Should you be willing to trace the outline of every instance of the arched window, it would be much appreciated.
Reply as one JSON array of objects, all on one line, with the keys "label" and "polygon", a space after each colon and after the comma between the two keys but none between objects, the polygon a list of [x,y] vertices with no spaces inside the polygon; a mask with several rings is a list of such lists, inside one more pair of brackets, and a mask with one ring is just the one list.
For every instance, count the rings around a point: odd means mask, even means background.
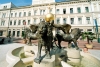
[{"label": "arched window", "polygon": [[31,11],[29,11],[28,14],[28,16],[31,16]]},{"label": "arched window", "polygon": [[66,18],[63,18],[63,24],[66,24]]}]

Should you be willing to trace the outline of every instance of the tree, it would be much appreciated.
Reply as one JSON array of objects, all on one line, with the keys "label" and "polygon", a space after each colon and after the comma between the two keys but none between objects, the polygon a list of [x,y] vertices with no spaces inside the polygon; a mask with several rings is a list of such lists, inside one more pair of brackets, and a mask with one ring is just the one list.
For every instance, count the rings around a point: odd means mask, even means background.
[{"label": "tree", "polygon": [[95,38],[96,39],[95,35],[94,37],[95,34],[91,32],[84,32],[82,33],[82,37],[83,41],[85,39],[87,39],[87,42],[89,45],[91,40],[91,44]]}]

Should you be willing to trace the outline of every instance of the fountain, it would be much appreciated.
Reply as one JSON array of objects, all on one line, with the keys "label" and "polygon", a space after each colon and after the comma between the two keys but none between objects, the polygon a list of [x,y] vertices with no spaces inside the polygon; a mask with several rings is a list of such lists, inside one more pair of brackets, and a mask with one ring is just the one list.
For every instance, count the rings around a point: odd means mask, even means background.
[{"label": "fountain", "polygon": [[[100,60],[97,59],[90,54],[86,53],[85,53],[81,51],[80,50],[76,42],[80,35],[81,34],[80,29],[75,28],[74,30],[73,28],[73,31],[69,33],[69,31],[71,27],[69,24],[62,25],[54,24],[54,15],[50,13],[48,13],[45,17],[45,21],[40,22],[38,25],[33,25],[34,28],[31,27],[33,26],[30,26],[31,28],[27,30],[31,32],[27,32],[26,30],[27,34],[26,39],[28,40],[27,43],[27,45],[22,47],[19,47],[15,49],[13,49],[9,51],[8,52],[6,56],[6,59],[9,64],[7,67],[100,67]],[[61,30],[65,33],[61,34],[63,33],[57,33],[55,37],[53,37],[53,32],[52,34],[53,28],[56,28]],[[60,44],[60,42],[63,40],[68,42],[68,47],[66,48],[62,48]],[[30,37],[34,39],[34,38],[38,40],[38,46],[32,45]],[[75,47],[74,49],[71,45],[71,42],[74,42],[75,46]],[[58,40],[58,46],[54,46],[55,41],[56,41]],[[60,40],[57,38],[59,38],[60,35]],[[31,31],[32,29],[32,33]],[[42,48],[43,47],[45,48]]]},{"label": "fountain", "polygon": [[[6,56],[6,59],[9,64],[7,67],[34,67],[34,63],[33,59],[37,56],[35,56],[37,53],[37,46],[22,46],[24,47],[19,47],[15,49],[13,49],[9,51],[8,52]],[[80,52],[75,49],[67,49],[69,48],[62,50],[64,49],[59,50],[61,49],[55,48],[56,55],[52,57],[56,58],[55,59],[54,65],[56,65],[53,67],[74,67],[74,65],[72,64],[69,63],[71,62],[68,63],[64,61],[63,62],[64,59],[64,57],[63,57],[66,53],[66,50],[71,50],[72,52],[69,52],[69,57],[71,55],[71,56],[75,56],[74,53],[75,51],[78,55],[80,53],[81,60],[79,59],[74,60],[72,61],[79,62],[80,62],[80,66],[78,67],[100,67],[100,60],[99,60],[90,54],[89,53],[85,53],[81,51]],[[61,59],[61,55],[62,55],[62,59],[63,59],[62,61],[60,58],[59,60],[59,55]],[[31,51],[34,51],[34,53],[31,53]],[[60,52],[62,53],[57,53]],[[72,53],[72,55],[71,54]]]}]

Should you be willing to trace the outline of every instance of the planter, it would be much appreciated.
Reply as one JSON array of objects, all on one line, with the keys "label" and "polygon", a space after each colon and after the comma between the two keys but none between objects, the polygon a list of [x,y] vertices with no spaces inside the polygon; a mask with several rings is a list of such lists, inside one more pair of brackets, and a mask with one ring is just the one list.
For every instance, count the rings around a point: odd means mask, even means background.
[{"label": "planter", "polygon": [[23,44],[26,44],[27,42],[27,40],[25,39],[23,39]]},{"label": "planter", "polygon": [[89,49],[93,49],[93,44],[86,44],[85,46]]}]

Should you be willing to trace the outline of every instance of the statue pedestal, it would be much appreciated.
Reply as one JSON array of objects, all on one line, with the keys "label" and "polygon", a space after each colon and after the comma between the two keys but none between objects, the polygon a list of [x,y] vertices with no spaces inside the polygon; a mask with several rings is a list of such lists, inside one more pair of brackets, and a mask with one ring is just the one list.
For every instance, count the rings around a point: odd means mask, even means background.
[{"label": "statue pedestal", "polygon": [[33,62],[33,67],[55,67],[55,55],[53,55],[52,54],[51,59],[49,59],[43,58],[40,64],[39,64],[35,62]]},{"label": "statue pedestal", "polygon": [[77,50],[73,48],[69,48],[65,49],[67,52],[67,56],[68,58],[67,63],[68,63],[75,66],[79,66],[81,62],[81,57],[80,50]]}]

